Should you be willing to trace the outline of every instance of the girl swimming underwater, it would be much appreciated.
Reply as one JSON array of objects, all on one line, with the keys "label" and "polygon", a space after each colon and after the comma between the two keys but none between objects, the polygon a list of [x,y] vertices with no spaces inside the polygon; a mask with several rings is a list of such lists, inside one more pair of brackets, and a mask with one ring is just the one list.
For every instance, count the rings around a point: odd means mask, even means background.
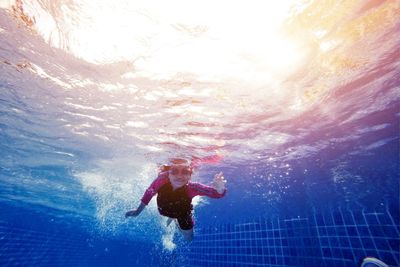
[{"label": "girl swimming underwater", "polygon": [[213,198],[220,198],[226,195],[226,190],[225,185],[226,181],[223,176],[222,172],[215,175],[212,186],[208,186],[200,183],[191,182],[192,168],[188,160],[178,158],[170,160],[170,165],[164,166],[158,176],[145,192],[141,200],[141,203],[137,209],[129,211],[124,215],[127,217],[135,217],[139,215],[147,205],[155,194],[157,194],[157,202],[158,210],[160,214],[169,218],[169,222],[175,218],[186,241],[191,241],[193,238],[193,228],[194,224],[192,212],[193,208],[191,203],[194,196],[207,196]]}]

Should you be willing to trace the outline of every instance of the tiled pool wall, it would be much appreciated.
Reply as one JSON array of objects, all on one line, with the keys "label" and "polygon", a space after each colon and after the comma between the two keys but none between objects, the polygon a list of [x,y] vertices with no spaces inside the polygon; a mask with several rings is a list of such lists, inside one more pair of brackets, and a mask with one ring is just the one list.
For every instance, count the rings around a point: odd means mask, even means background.
[{"label": "tiled pool wall", "polygon": [[196,237],[192,243],[180,246],[170,254],[162,250],[162,246],[151,243],[143,243],[128,239],[124,240],[100,237],[81,228],[78,222],[64,223],[62,219],[50,216],[45,212],[39,213],[13,207],[6,208],[3,204],[0,208],[0,266],[179,266],[321,266],[325,267],[332,266],[359,266],[362,259],[367,256],[379,258],[391,266],[399,266],[399,213],[398,206],[394,209],[384,208],[373,211],[361,211],[336,210],[321,213],[315,212],[308,216],[289,218],[259,218],[239,223],[213,225],[206,228],[196,228]]},{"label": "tiled pool wall", "polygon": [[399,213],[397,205],[396,209],[385,208],[370,212],[360,210],[352,211],[339,209],[321,213],[315,212],[309,216],[289,218],[259,218],[248,222],[217,225],[197,230],[195,240],[183,253],[187,254],[187,266],[297,266],[322,266],[349,267],[360,266],[362,259],[368,256],[375,257],[384,261],[390,266],[399,266]]},{"label": "tiled pool wall", "polygon": [[133,242],[122,242],[118,240],[92,239],[87,235],[69,231],[65,232],[63,228],[58,231],[36,231],[24,228],[19,228],[11,227],[0,220],[0,266],[5,267],[10,266],[72,266],[77,267],[82,266],[158,266],[162,260],[156,255],[157,251],[154,251],[154,245],[145,243]]},{"label": "tiled pool wall", "polygon": [[82,227],[85,222],[78,220],[64,219],[58,216],[50,216],[51,212],[37,212],[23,208],[4,205],[0,202],[0,267],[15,266],[75,266],[73,267],[86,266],[158,266],[163,260],[159,250],[154,244],[127,239],[125,240],[102,236],[86,227]]}]

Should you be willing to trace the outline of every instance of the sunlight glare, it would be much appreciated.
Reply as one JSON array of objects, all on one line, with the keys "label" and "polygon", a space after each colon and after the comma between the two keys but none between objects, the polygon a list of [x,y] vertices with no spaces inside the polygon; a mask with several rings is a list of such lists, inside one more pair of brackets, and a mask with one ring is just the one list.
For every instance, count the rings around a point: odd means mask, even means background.
[{"label": "sunlight glare", "polygon": [[[167,1],[136,1],[118,0],[114,4],[104,0],[98,1],[73,1],[72,6],[79,6],[78,12],[73,12],[72,7],[63,7],[63,13],[71,15],[75,20],[63,20],[63,28],[68,29],[65,46],[75,55],[88,61],[101,64],[125,60],[133,61],[136,73],[157,79],[168,79],[179,73],[193,73],[198,80],[218,81],[233,79],[246,82],[269,82],[275,77],[291,71],[301,59],[300,52],[287,36],[281,36],[278,32],[282,23],[286,18],[294,0],[272,1],[251,0],[247,1],[216,1],[207,0],[199,2],[178,0]],[[44,31],[49,32],[49,23],[40,23],[40,17],[36,25]],[[56,35],[48,32],[44,36]]]}]

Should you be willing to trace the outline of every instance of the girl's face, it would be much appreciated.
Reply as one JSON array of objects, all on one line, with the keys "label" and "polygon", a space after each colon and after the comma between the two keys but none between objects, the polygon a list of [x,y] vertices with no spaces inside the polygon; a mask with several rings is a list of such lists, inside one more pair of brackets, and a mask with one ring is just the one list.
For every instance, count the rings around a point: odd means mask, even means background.
[{"label": "girl's face", "polygon": [[188,183],[191,177],[192,171],[192,170],[189,166],[185,165],[172,165],[170,170],[169,171],[169,178],[171,183],[175,188],[183,186]]}]

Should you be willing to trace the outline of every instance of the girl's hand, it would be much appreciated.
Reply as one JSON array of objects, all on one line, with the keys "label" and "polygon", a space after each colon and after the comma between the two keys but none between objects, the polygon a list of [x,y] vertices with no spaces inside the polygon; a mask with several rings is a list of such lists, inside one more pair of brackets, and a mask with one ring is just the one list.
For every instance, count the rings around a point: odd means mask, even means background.
[{"label": "girl's hand", "polygon": [[225,185],[227,181],[225,179],[222,172],[220,172],[214,176],[214,179],[212,185],[218,192],[218,193],[222,194],[225,190]]},{"label": "girl's hand", "polygon": [[135,217],[139,215],[140,213],[140,211],[136,210],[133,210],[126,212],[125,216],[126,218],[129,217]]}]

